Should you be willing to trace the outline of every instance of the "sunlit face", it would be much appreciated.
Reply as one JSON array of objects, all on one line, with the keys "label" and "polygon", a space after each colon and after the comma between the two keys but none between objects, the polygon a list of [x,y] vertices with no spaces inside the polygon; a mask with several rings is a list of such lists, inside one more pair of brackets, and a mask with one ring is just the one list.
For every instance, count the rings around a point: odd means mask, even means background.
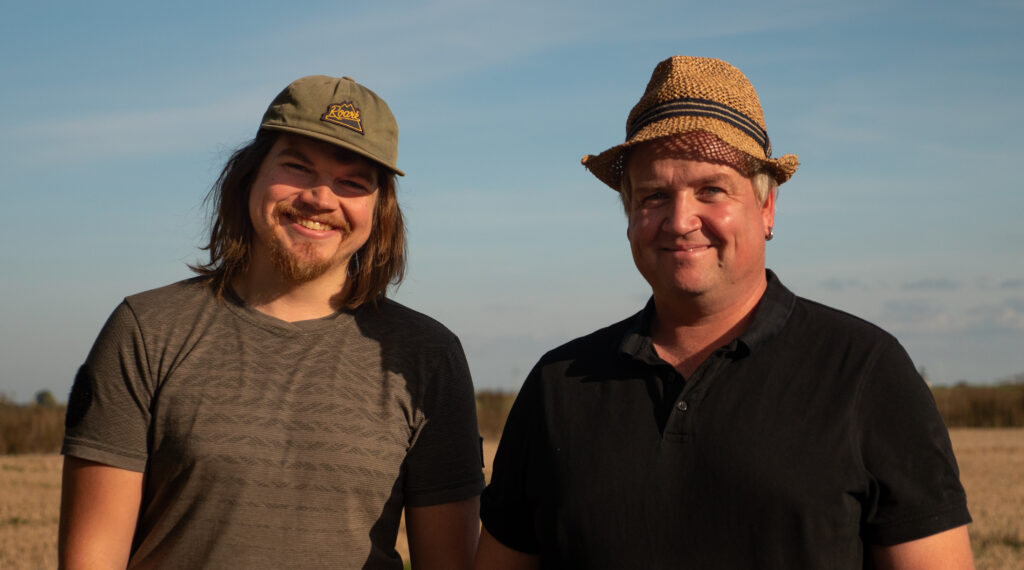
[{"label": "sunlit face", "polygon": [[249,211],[254,230],[252,260],[255,267],[273,267],[286,281],[305,282],[324,277],[344,282],[349,259],[369,239],[378,188],[378,171],[376,165],[368,160],[330,144],[301,136],[281,135],[273,145],[262,163],[250,190]]},{"label": "sunlit face", "polygon": [[759,204],[751,180],[729,166],[685,158],[665,144],[653,141],[635,147],[629,158],[627,171],[632,189],[629,206],[628,236],[636,266],[651,286],[656,299],[683,295],[729,302],[758,291],[764,284],[765,236],[774,219],[774,193],[770,194],[764,204]]}]

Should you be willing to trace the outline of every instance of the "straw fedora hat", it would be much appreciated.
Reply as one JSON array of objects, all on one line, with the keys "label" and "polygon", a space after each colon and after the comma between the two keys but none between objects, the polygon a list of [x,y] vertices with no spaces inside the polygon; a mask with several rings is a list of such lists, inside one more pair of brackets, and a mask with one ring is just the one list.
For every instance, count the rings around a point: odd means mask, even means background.
[{"label": "straw fedora hat", "polygon": [[629,114],[626,124],[626,141],[597,155],[587,155],[582,158],[583,165],[608,186],[620,192],[625,159],[628,149],[645,141],[678,136],[697,131],[709,133],[766,168],[779,184],[789,180],[799,165],[797,155],[789,154],[773,159],[760,103],[753,86],[740,70],[721,60],[686,56],[675,56],[658,63],[642,97]]}]

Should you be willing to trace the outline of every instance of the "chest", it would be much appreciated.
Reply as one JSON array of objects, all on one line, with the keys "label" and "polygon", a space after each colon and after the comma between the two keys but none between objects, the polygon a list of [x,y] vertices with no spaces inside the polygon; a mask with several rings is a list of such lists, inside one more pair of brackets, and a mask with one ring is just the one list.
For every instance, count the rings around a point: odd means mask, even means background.
[{"label": "chest", "polygon": [[857,552],[862,501],[871,485],[859,458],[852,398],[837,377],[808,377],[799,382],[722,362],[712,364],[681,387],[666,404],[671,407],[665,417],[664,384],[674,379],[655,375],[579,382],[571,394],[549,394],[546,452],[554,482],[545,488],[555,490],[538,502],[559,528],[551,535],[563,537],[562,551],[574,551],[573,543],[616,542],[613,536],[627,534],[642,552],[686,557],[698,552],[717,552],[739,543],[768,552],[794,540],[817,541]]},{"label": "chest", "polygon": [[371,343],[347,347],[342,341],[315,344],[300,338],[254,338],[227,334],[207,336],[161,362],[160,381],[151,406],[148,495],[159,502],[161,496],[218,497],[217,503],[244,518],[246,512],[262,512],[268,504],[287,512],[321,512],[324,517],[352,511],[378,512],[400,483],[401,465],[423,419],[413,404],[404,378],[383,366]]}]

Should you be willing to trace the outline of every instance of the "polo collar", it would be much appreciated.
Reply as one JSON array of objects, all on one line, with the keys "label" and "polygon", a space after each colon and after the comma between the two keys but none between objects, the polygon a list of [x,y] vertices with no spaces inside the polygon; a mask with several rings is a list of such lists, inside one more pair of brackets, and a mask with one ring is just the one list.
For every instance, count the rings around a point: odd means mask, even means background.
[{"label": "polo collar", "polygon": [[[739,337],[718,349],[722,351],[732,353],[740,351],[744,354],[755,351],[777,335],[785,325],[794,308],[796,299],[795,295],[782,284],[772,270],[766,269],[767,287],[755,310],[754,317],[749,327]],[[632,317],[619,345],[619,352],[653,365],[664,364],[654,349],[651,337],[651,325],[655,312],[655,305],[652,295],[643,309]]]}]

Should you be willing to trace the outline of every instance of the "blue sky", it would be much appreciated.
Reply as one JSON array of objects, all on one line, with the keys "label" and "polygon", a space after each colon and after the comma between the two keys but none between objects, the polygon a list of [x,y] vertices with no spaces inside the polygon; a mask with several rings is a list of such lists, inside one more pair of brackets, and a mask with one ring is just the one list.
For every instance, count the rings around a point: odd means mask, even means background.
[{"label": "blue sky", "polygon": [[631,264],[618,197],[580,167],[579,158],[622,142],[625,119],[658,61],[674,54],[720,57],[743,69],[760,93],[775,153],[798,153],[803,166],[781,192],[768,263],[796,293],[857,314],[893,332],[933,383],[992,382],[1024,371],[1024,185],[1017,169],[1024,160],[1024,2],[642,2],[506,2],[442,0],[434,2],[306,2],[297,4],[190,2],[4,2],[0,33],[0,166],[4,207],[0,227],[0,393],[23,402],[45,388],[62,399],[108,312],[126,295],[187,277],[205,236],[203,198],[230,151],[252,137],[265,106],[286,83],[305,74],[350,75],[387,99],[400,123],[401,199],[410,229],[411,272],[393,297],[442,321],[462,338],[478,388],[515,389],[544,350],[633,313],[650,292]]}]

